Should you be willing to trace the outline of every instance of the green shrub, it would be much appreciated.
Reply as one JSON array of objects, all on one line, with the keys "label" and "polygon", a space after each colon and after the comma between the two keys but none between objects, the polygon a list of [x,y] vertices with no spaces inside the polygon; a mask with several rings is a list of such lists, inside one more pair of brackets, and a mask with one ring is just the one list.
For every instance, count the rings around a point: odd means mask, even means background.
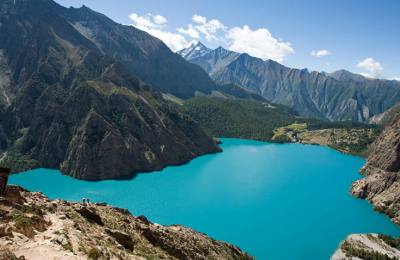
[{"label": "green shrub", "polygon": [[400,238],[394,238],[390,236],[381,234],[377,236],[382,239],[387,244],[394,248],[395,248],[399,250],[400,250]]},{"label": "green shrub", "polygon": [[13,218],[15,225],[16,228],[19,229],[23,228],[32,224],[30,219],[24,215],[22,214],[18,214],[19,215],[15,215]]},{"label": "green shrub", "polygon": [[96,260],[100,258],[101,254],[96,248],[91,248],[88,253],[88,259],[91,259]]},{"label": "green shrub", "polygon": [[7,155],[1,162],[1,166],[4,167],[10,168],[16,171],[24,171],[32,169],[38,167],[38,162],[30,157],[29,155],[24,155],[19,153],[13,152],[11,152],[7,154]]},{"label": "green shrub", "polygon": [[397,260],[396,256],[392,258],[385,254],[380,253],[376,251],[372,251],[358,248],[352,246],[349,242],[345,241],[341,246],[341,248],[345,253],[347,257],[356,257],[365,260]]}]

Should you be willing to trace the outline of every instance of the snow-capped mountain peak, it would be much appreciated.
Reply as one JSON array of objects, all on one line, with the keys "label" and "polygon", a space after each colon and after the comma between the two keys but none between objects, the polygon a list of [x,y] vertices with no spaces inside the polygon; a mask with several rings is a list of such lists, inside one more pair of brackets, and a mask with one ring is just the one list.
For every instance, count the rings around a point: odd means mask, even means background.
[{"label": "snow-capped mountain peak", "polygon": [[193,43],[187,47],[177,52],[180,55],[184,58],[188,60],[194,59],[194,58],[202,56],[210,52],[212,50],[208,48],[200,42],[195,43]]}]

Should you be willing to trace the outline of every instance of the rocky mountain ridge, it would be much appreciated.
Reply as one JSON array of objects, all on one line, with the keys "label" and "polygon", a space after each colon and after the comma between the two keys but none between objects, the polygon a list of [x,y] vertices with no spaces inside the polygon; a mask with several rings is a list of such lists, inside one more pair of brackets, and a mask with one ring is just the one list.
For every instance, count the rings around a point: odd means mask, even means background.
[{"label": "rocky mountain ridge", "polygon": [[200,57],[206,54],[211,51],[211,50],[200,42],[196,42],[198,43],[193,43],[184,49],[181,50],[177,52],[180,55],[187,60],[190,60],[195,58]]},{"label": "rocky mountain ridge", "polygon": [[[143,59],[148,60],[157,56],[157,64],[169,69],[163,72],[149,63],[143,64],[144,72],[153,74],[152,78],[164,78],[167,87],[167,78],[157,73],[163,73],[180,64],[188,70],[183,77],[172,75],[178,87],[180,81],[191,86],[185,78],[193,70],[205,74],[197,66],[189,64],[177,55],[172,53],[162,42],[132,27],[119,25],[85,7],[79,9],[65,8],[50,0],[5,0],[0,3],[0,75],[3,79],[0,90],[2,94],[0,109],[0,152],[1,164],[20,170],[35,167],[60,168],[63,173],[85,180],[97,180],[133,177],[135,173],[158,170],[166,166],[185,163],[199,155],[221,151],[212,139],[191,119],[177,111],[164,100],[155,85],[151,86],[133,74],[134,65],[140,67]],[[96,37],[90,38],[87,30],[76,26],[78,22],[97,29]],[[120,57],[125,50],[129,57]],[[128,55],[137,55],[135,59]]]},{"label": "rocky mountain ridge", "polygon": [[58,12],[82,35],[99,49],[102,54],[112,57],[125,65],[131,73],[160,91],[166,93],[170,93],[181,98],[186,98],[194,96],[196,92],[208,94],[215,88],[215,84],[206,73],[196,66],[187,62],[178,55],[174,53],[160,40],[132,26],[118,24],[107,17],[84,6],[80,8],[59,8]]},{"label": "rocky mountain ridge", "polygon": [[200,66],[217,82],[232,83],[252,90],[259,94],[269,101],[288,106],[298,112],[301,116],[319,118],[334,121],[344,121],[349,120],[359,122],[366,122],[372,117],[383,112],[400,101],[400,81],[371,79],[342,70],[334,73],[311,72],[306,69],[295,69],[284,66],[272,60],[264,60],[253,57],[245,53],[236,53],[220,47],[219,48],[198,54],[192,53],[187,59],[191,62]]}]

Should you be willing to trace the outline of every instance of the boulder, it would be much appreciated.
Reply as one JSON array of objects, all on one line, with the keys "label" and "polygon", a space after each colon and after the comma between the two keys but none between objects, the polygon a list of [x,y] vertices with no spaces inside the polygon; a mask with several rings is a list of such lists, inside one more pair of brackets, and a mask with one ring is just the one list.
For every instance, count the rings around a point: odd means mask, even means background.
[{"label": "boulder", "polygon": [[0,238],[5,237],[13,237],[12,230],[11,226],[7,224],[0,224]]},{"label": "boulder", "polygon": [[100,216],[101,215],[98,215],[94,209],[90,209],[86,207],[82,207],[75,210],[82,215],[85,218],[89,221],[97,224],[103,226],[104,224]]},{"label": "boulder", "polygon": [[125,249],[132,250],[134,249],[134,243],[131,236],[129,234],[119,231],[109,229],[105,229],[106,233],[110,236],[114,238],[117,242],[125,248]]}]

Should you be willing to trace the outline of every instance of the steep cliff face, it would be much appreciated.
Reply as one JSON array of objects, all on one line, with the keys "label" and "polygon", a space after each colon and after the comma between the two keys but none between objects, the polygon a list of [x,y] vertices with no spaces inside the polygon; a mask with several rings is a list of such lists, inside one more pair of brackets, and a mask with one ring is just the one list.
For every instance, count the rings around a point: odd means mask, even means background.
[{"label": "steep cliff face", "polygon": [[400,225],[400,113],[398,113],[373,144],[367,162],[361,171],[365,178],[358,181],[353,184],[351,191],[353,194],[361,198],[366,198],[379,210],[391,217],[394,222]]},{"label": "steep cliff face", "polygon": [[129,211],[100,204],[67,202],[58,200],[52,201],[40,193],[27,191],[15,186],[9,186],[6,195],[0,199],[0,259],[19,259],[23,256],[27,259],[33,260],[52,259],[206,259],[249,260],[253,258],[235,246],[211,238],[206,235],[185,227],[176,225],[170,226],[162,226],[151,222],[144,216],[134,217]]},{"label": "steep cliff face", "polygon": [[348,120],[359,122],[365,122],[374,115],[381,113],[400,101],[400,82],[385,80],[373,80],[343,70],[332,74],[289,68],[271,60],[262,60],[244,53],[242,54],[226,50],[220,47],[214,50],[203,51],[200,55],[195,55],[192,50],[191,56],[185,56],[189,61],[202,67],[215,80],[219,82],[232,83],[252,90],[272,102],[289,106],[302,116],[313,117],[335,121]]},{"label": "steep cliff face", "polygon": [[197,91],[208,94],[215,88],[215,84],[207,74],[201,68],[186,61],[179,55],[174,53],[160,40],[131,26],[121,25],[116,23],[105,16],[84,6],[81,8],[71,8],[67,9],[63,8],[62,13],[63,17],[78,31],[97,47],[104,54],[118,60],[124,64],[132,73],[162,92],[169,93],[181,98],[185,98],[192,97]]},{"label": "steep cliff face", "polygon": [[[7,78],[0,87],[0,150],[3,163],[11,163],[14,168],[23,167],[25,162],[33,163],[37,166],[59,168],[65,173],[75,177],[87,180],[95,180],[132,177],[135,172],[157,170],[168,165],[181,164],[199,155],[220,150],[212,140],[191,120],[168,105],[160,94],[134,76],[128,62],[118,58],[117,53],[107,53],[105,49],[97,47],[97,40],[89,39],[72,21],[70,16],[79,10],[64,8],[49,0],[32,1],[28,0],[7,0],[0,3],[0,71],[0,77]],[[148,35],[133,28],[122,27],[100,15],[94,13],[92,18],[100,17],[109,24],[138,36],[144,44],[148,41],[156,49],[164,49],[163,44]],[[168,67],[171,61],[161,55],[158,62],[161,66]],[[157,74],[157,68],[147,64],[149,70]],[[139,67],[142,60],[138,59],[133,62]],[[178,57],[177,62],[186,63],[182,58]],[[134,43],[140,40],[131,38]],[[170,58],[177,55],[169,53]],[[89,14],[94,12],[84,9]]]}]

